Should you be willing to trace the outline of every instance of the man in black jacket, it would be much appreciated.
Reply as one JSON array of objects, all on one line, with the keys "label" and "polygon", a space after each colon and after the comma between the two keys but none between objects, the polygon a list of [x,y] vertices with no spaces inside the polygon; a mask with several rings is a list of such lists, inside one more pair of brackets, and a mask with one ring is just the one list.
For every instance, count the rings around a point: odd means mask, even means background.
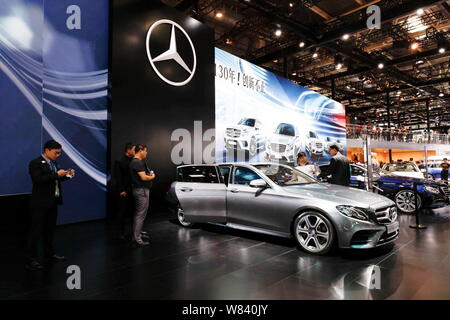
[{"label": "man in black jacket", "polygon": [[57,218],[57,206],[63,204],[62,197],[61,181],[73,178],[75,173],[74,169],[66,170],[59,169],[56,159],[61,155],[62,146],[54,140],[45,142],[43,154],[29,163],[29,173],[31,177],[33,186],[30,202],[31,221],[30,232],[27,247],[28,262],[26,266],[31,270],[36,270],[44,268],[38,261],[38,252],[39,242],[43,239],[44,256],[48,261],[56,262],[66,260],[63,256],[56,255],[53,248],[53,239]]},{"label": "man in black jacket", "polygon": [[127,215],[127,212],[132,212],[133,202],[131,183],[131,177],[130,172],[129,165],[135,154],[135,145],[131,143],[127,143],[125,146],[124,154],[121,159],[115,161],[114,166],[114,175],[116,186],[117,193],[119,197],[118,201],[118,205],[116,219],[116,224],[117,232],[116,236],[120,239],[125,240],[126,234],[125,227]]},{"label": "man in black jacket", "polygon": [[331,179],[329,182],[333,184],[345,186],[349,186],[351,177],[350,167],[348,159],[339,152],[339,147],[334,144],[329,147],[328,153],[332,156],[330,163],[327,169],[322,172],[318,177],[325,178],[331,175]]}]

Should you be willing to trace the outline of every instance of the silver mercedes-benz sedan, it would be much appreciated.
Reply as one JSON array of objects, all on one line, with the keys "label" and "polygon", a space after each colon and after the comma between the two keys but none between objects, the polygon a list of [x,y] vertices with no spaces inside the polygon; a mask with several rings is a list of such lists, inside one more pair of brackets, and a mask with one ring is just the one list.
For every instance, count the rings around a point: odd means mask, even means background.
[{"label": "silver mercedes-benz sedan", "polygon": [[395,203],[386,197],[359,189],[322,183],[307,175],[287,165],[268,163],[226,163],[214,165],[185,165],[177,168],[177,181],[172,184],[168,194],[168,200],[176,207],[178,219],[181,225],[188,227],[196,223],[214,223],[233,228],[281,236],[294,238],[302,249],[314,254],[325,254],[335,245],[341,248],[371,248],[391,243],[398,237],[399,227]]}]

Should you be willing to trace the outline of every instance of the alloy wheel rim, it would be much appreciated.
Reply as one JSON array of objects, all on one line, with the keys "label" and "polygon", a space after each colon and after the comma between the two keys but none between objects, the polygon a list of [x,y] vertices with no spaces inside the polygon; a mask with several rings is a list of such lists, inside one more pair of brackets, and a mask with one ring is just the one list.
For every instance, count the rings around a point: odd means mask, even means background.
[{"label": "alloy wheel rim", "polygon": [[178,219],[181,224],[184,224],[185,223],[184,218],[184,213],[183,209],[179,208],[178,207],[178,211],[177,213]]},{"label": "alloy wheel rim", "polygon": [[297,225],[297,233],[296,231],[297,238],[301,246],[305,249],[311,252],[320,252],[329,245],[330,239],[330,231],[327,225],[323,219],[316,215],[309,214],[302,217]]},{"label": "alloy wheel rim", "polygon": [[[410,191],[401,191],[396,197],[396,203],[398,208],[404,212],[410,213],[415,211],[415,196],[414,192]],[[418,205],[419,209],[421,207],[421,203],[420,196],[417,200]]]}]

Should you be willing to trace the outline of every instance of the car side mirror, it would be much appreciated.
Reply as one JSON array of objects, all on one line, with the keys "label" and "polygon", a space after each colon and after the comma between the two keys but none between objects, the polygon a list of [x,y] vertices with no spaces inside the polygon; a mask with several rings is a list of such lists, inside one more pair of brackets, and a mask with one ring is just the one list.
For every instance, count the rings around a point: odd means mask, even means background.
[{"label": "car side mirror", "polygon": [[252,180],[249,185],[250,187],[257,188],[267,188],[268,186],[268,184],[262,179],[255,179],[257,180]]}]

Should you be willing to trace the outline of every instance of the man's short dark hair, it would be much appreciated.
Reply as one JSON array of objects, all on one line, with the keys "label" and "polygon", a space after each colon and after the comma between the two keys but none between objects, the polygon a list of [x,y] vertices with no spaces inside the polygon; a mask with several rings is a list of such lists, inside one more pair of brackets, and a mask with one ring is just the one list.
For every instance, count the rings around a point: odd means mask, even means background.
[{"label": "man's short dark hair", "polygon": [[135,146],[135,153],[137,153],[143,150],[148,149],[146,145],[138,144]]},{"label": "man's short dark hair", "polygon": [[306,157],[307,156],[305,152],[299,152],[297,155],[297,159],[301,158],[302,157]]},{"label": "man's short dark hair", "polygon": [[60,149],[62,148],[61,144],[54,140],[51,140],[47,141],[44,145],[44,150],[47,149],[51,150],[56,149]]},{"label": "man's short dark hair", "polygon": [[339,146],[335,144],[331,144],[329,147],[329,149],[333,149],[337,151],[338,153],[340,150]]},{"label": "man's short dark hair", "polygon": [[133,143],[129,142],[128,141],[125,145],[124,152],[126,152],[133,148],[135,145]]},{"label": "man's short dark hair", "polygon": [[443,158],[443,160],[449,160],[447,158]]}]

